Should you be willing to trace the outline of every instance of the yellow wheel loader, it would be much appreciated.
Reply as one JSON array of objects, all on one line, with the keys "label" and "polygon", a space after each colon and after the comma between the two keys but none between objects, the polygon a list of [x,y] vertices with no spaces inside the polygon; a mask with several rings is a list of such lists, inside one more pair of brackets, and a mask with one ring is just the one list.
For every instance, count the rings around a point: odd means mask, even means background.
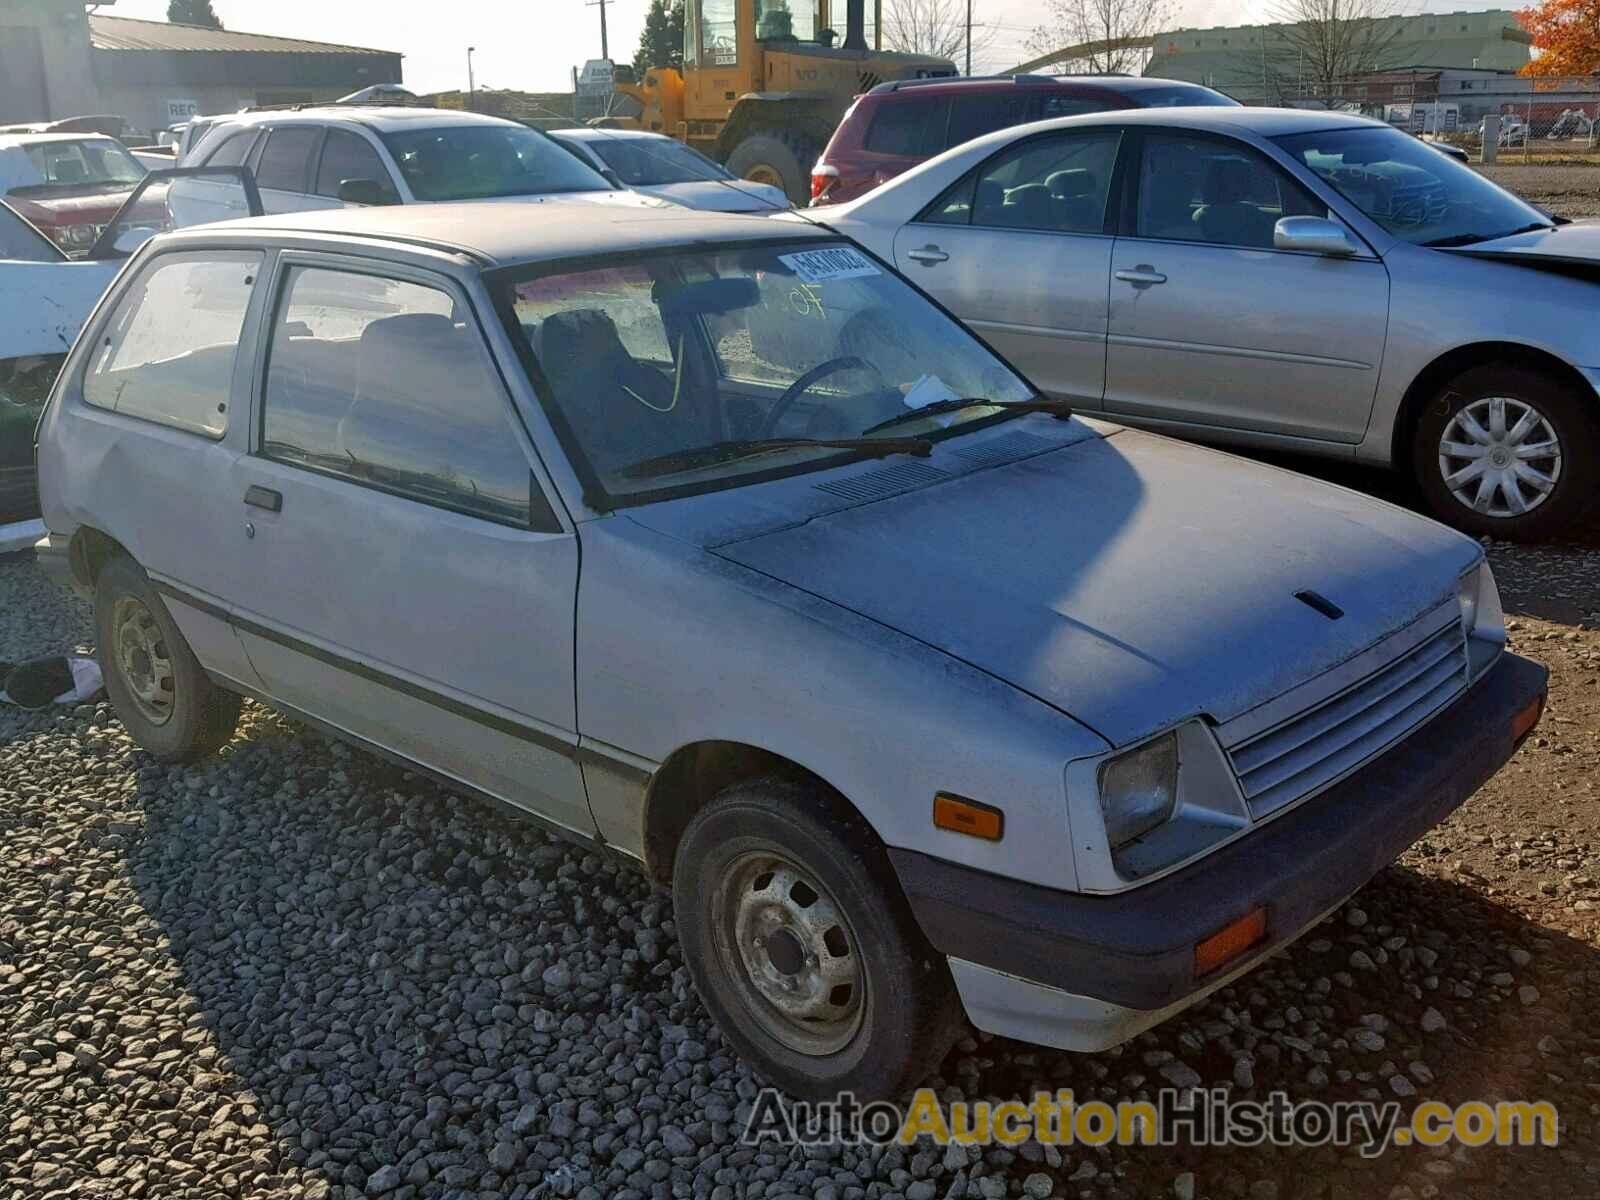
[{"label": "yellow wheel loader", "polygon": [[[796,204],[805,204],[810,195],[810,169],[854,97],[885,81],[957,75],[956,66],[947,59],[870,49],[865,36],[865,0],[686,0],[684,68],[652,68],[640,82],[628,68],[618,68],[616,90],[640,104],[639,116],[605,118],[606,125],[660,132],[676,137],[722,163],[736,176],[781,187]],[[846,17],[843,38],[830,22],[836,14]]]}]

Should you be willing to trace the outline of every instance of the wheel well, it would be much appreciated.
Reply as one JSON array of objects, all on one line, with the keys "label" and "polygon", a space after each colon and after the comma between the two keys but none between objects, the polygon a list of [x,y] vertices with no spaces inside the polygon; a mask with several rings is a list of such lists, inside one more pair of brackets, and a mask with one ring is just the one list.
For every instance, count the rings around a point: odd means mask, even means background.
[{"label": "wheel well", "polygon": [[1390,461],[1397,464],[1409,462],[1412,434],[1428,403],[1434,399],[1449,381],[1476,367],[1502,365],[1522,367],[1549,375],[1577,389],[1580,394],[1594,398],[1594,389],[1580,372],[1560,358],[1541,350],[1518,343],[1484,342],[1456,348],[1438,357],[1420,373],[1407,390],[1394,427]]},{"label": "wheel well", "polygon": [[[831,132],[820,100],[788,98],[770,99],[751,96],[738,100],[718,135],[714,157],[723,163],[743,141],[757,133],[775,136],[796,135],[818,142],[818,152],[826,143]],[[811,163],[802,163],[808,172]]]},{"label": "wheel well", "polygon": [[85,526],[80,528],[72,537],[69,552],[69,561],[74,578],[91,592],[95,586],[100,572],[107,561],[117,555],[133,558],[119,542],[94,528]]},{"label": "wheel well", "polygon": [[704,741],[679,748],[657,769],[647,788],[644,812],[644,845],[646,870],[652,879],[664,885],[670,884],[677,845],[692,816],[727,788],[742,781],[770,776],[816,782],[844,810],[870,826],[839,792],[817,775],[789,759],[749,744],[726,741]]}]

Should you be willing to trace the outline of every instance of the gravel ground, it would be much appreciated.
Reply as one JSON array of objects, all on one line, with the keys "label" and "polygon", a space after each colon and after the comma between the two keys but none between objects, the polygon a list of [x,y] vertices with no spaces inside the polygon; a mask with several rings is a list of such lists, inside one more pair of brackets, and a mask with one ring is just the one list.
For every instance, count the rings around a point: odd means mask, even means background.
[{"label": "gravel ground", "polygon": [[[736,1136],[758,1082],[728,1051],[687,983],[667,901],[633,872],[319,737],[254,704],[224,754],[192,769],[163,769],[134,749],[106,704],[37,716],[0,709],[0,1196],[30,1200],[76,1197],[716,1197],[1207,1197],[1272,1198],[1578,1197],[1600,1195],[1600,971],[1594,787],[1600,756],[1600,547],[1492,548],[1515,619],[1515,647],[1553,666],[1553,703],[1544,730],[1484,792],[1294,948],[1187,1014],[1110,1053],[1080,1057],[982,1037],[960,1043],[937,1081],[947,1097],[1018,1097],[1045,1086],[1113,1100],[1194,1083],[1256,1097],[1279,1087],[1295,1098],[1550,1098],[1563,1114],[1561,1148],[1397,1150],[1372,1163],[1349,1150],[1162,1149],[750,1150]],[[44,584],[30,561],[0,558],[0,659],[51,651],[89,636],[87,610]]]},{"label": "gravel ground", "polygon": [[1513,162],[1501,162],[1477,168],[1492,179],[1530,201],[1561,215],[1574,218],[1600,216],[1600,165],[1520,165]]}]

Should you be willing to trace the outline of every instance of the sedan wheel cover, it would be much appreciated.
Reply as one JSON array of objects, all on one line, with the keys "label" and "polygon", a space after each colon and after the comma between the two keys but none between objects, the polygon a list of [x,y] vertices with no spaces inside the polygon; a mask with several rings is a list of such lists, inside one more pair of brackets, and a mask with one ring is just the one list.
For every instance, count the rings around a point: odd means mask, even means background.
[{"label": "sedan wheel cover", "polygon": [[1554,491],[1564,465],[1561,442],[1549,420],[1525,401],[1508,397],[1484,397],[1465,406],[1450,419],[1442,433],[1438,450],[1440,476],[1457,501],[1477,514],[1500,519],[1521,518],[1541,506]]},{"label": "sedan wheel cover", "polygon": [[175,695],[175,672],[161,628],[146,606],[134,596],[122,596],[114,603],[112,624],[112,648],[114,665],[141,716],[156,726],[164,726],[172,718]]},{"label": "sedan wheel cover", "polygon": [[833,1054],[847,1046],[861,1026],[865,1009],[865,976],[857,942],[840,907],[807,871],[778,855],[758,852],[742,855],[726,869],[716,891],[714,940],[726,974],[738,983],[744,1007],[766,1032],[789,1049],[813,1056]]}]

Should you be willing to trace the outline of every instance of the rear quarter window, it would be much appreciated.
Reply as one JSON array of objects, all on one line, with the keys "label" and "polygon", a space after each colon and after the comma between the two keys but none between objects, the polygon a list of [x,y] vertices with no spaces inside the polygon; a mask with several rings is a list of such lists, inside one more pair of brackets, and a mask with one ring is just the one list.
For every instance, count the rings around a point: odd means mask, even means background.
[{"label": "rear quarter window", "polygon": [[91,353],[82,386],[83,401],[92,406],[220,440],[227,430],[229,401],[240,336],[262,257],[254,252],[217,252],[162,255],[152,260],[118,302]]}]

